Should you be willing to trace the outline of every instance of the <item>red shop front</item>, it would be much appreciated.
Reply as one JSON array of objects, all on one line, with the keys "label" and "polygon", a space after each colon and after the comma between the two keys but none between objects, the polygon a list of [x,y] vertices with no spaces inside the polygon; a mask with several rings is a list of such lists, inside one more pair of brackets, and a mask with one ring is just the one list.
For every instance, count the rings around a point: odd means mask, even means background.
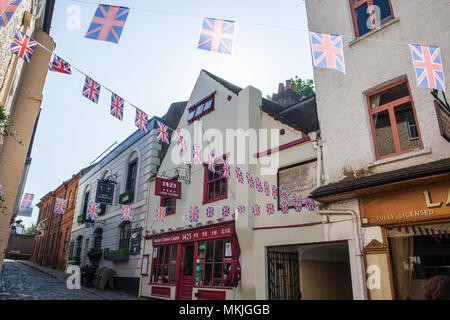
[{"label": "red shop front", "polygon": [[201,300],[205,299],[224,300],[230,295],[239,282],[240,272],[239,257],[240,251],[233,221],[212,225],[208,225],[190,229],[171,232],[155,235],[147,235],[146,239],[152,239],[152,250],[149,262],[149,276],[150,296],[177,299],[196,299]]}]

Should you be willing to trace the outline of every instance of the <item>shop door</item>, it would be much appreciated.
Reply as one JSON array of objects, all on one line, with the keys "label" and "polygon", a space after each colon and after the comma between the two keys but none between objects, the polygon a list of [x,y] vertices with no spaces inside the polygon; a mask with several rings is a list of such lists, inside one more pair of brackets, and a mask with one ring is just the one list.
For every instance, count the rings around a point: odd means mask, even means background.
[{"label": "shop door", "polygon": [[192,294],[194,283],[194,244],[182,245],[182,261],[180,271],[179,281],[178,288],[178,299],[185,300],[192,300]]}]

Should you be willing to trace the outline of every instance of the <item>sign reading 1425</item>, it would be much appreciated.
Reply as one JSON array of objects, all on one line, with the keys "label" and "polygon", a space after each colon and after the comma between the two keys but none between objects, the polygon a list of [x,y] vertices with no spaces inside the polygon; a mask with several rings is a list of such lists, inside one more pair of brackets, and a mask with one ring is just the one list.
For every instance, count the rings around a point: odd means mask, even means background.
[{"label": "sign reading 1425", "polygon": [[172,180],[160,178],[156,178],[155,195],[167,198],[172,198],[181,199],[181,182],[177,181],[173,179]]}]

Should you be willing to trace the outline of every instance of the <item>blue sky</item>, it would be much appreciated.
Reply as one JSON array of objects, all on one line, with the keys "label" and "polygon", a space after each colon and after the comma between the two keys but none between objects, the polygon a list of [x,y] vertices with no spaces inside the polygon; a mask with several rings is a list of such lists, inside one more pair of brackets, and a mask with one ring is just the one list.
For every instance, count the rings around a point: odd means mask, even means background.
[{"label": "blue sky", "polygon": [[[144,0],[124,1],[87,1],[57,0],[50,33],[56,44],[55,53],[99,82],[135,105],[151,116],[163,116],[172,102],[188,100],[189,96],[201,69],[205,69],[241,87],[251,85],[261,90],[264,96],[277,91],[278,83],[297,75],[302,78],[313,78],[307,27],[306,9],[303,0],[262,1],[258,0],[230,1],[178,0],[153,2]],[[35,206],[43,196],[89,164],[115,141],[120,142],[135,131],[134,122],[135,109],[126,103],[123,122],[109,115],[110,93],[102,88],[98,105],[94,104],[81,95],[85,76],[74,70],[70,76],[49,71],[44,89],[41,114],[32,152],[32,162],[24,192],[35,193]],[[84,38],[98,3],[131,7],[119,44]],[[232,56],[197,49],[203,16],[237,21]],[[80,10],[80,29],[66,27],[70,15],[66,12],[70,6],[77,6]],[[37,220],[39,209],[34,207],[32,218],[20,217],[28,227]]]}]

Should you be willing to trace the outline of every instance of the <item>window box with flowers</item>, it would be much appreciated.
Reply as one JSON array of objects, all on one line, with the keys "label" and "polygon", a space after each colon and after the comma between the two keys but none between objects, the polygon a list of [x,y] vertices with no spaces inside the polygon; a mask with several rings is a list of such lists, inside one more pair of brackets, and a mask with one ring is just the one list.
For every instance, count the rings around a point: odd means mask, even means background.
[{"label": "window box with flowers", "polygon": [[132,189],[130,189],[119,195],[119,203],[122,204],[126,204],[132,202],[134,199],[134,190]]},{"label": "window box with flowers", "polygon": [[105,258],[107,260],[114,262],[121,262],[128,261],[129,259],[129,249],[121,249],[117,250],[113,250],[109,251]]}]

